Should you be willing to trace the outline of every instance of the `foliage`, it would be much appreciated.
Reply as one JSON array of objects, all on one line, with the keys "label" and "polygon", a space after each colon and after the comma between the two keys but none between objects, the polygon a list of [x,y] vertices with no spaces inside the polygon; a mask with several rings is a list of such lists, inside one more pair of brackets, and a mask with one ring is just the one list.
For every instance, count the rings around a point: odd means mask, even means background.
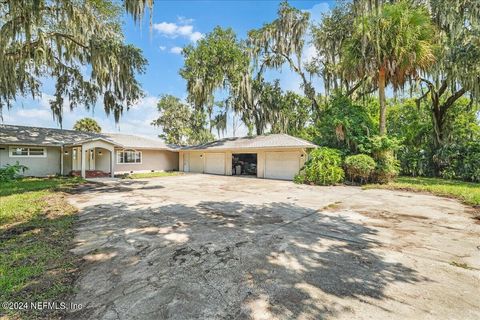
[{"label": "foliage", "polygon": [[341,182],[344,178],[344,172],[341,166],[342,162],[339,150],[324,147],[316,148],[309,154],[309,158],[304,167],[299,174],[295,176],[294,181],[297,183],[303,183],[321,185],[332,185]]},{"label": "foliage", "polygon": [[291,91],[288,91],[282,95],[280,101],[277,105],[273,107],[277,110],[272,114],[271,121],[271,133],[284,133],[295,136],[300,136],[304,134],[305,126],[311,121],[311,102],[303,96]]},{"label": "foliage", "polygon": [[[43,179],[35,178],[33,179],[21,179],[0,184],[0,240],[0,252],[0,300],[5,301],[66,301],[67,296],[73,292],[73,283],[75,278],[71,272],[76,269],[77,258],[70,252],[73,239],[73,227],[75,220],[75,208],[68,204],[63,194],[59,190],[77,185],[82,180],[59,178]],[[12,311],[6,318],[57,318],[44,310],[40,315],[33,316],[30,311]]]},{"label": "foliage", "polygon": [[[42,79],[48,78],[53,80],[55,84],[54,98],[49,103],[55,118],[62,124],[64,104],[72,109],[81,104],[88,109],[94,106],[98,96],[103,94],[103,105],[107,115],[113,113],[117,122],[125,108],[129,108],[143,94],[135,75],[144,71],[146,61],[139,49],[124,43],[120,25],[121,11],[115,8],[116,4],[109,0],[82,1],[64,0],[55,1],[51,0],[25,1],[8,0],[0,2],[0,26],[2,31],[0,35],[0,73],[0,109],[13,106],[12,102],[19,96],[31,95],[35,98],[40,96],[42,89]],[[131,5],[133,1],[125,0],[130,13],[135,8],[139,9],[139,4]],[[142,10],[135,10],[139,15]],[[86,77],[86,70],[91,73]]]},{"label": "foliage", "polygon": [[[322,108],[322,116],[317,123],[319,134],[314,141],[318,144],[339,149],[345,154],[353,154],[358,152],[361,145],[365,143],[369,136],[378,133],[375,124],[376,108],[373,110],[359,105],[353,104],[351,100],[345,96],[337,94],[333,96],[329,102]],[[368,106],[374,105],[376,107],[374,103]]]},{"label": "foliage", "polygon": [[87,132],[100,133],[102,129],[101,128],[99,124],[94,119],[86,117],[77,121],[76,121],[73,127],[74,130],[79,131]]},{"label": "foliage", "polygon": [[209,104],[213,103],[215,90],[220,89],[232,90],[239,84],[249,65],[249,58],[238,41],[233,30],[217,27],[197,42],[195,46],[191,45],[184,48],[183,53],[185,59],[183,68],[180,70],[180,74],[187,82],[188,101],[197,109],[204,108]]},{"label": "foliage", "polygon": [[6,182],[11,181],[19,177],[21,173],[22,173],[29,169],[24,165],[20,165],[18,161],[13,165],[8,164],[2,168],[0,168],[0,182]]},{"label": "foliage", "polygon": [[376,162],[376,167],[372,175],[372,181],[380,183],[386,183],[392,180],[398,175],[400,168],[399,161],[395,158],[395,153],[400,147],[400,141],[396,138],[383,135],[369,137],[365,144],[360,147],[361,152],[370,154]]},{"label": "foliage", "polygon": [[357,181],[361,183],[365,183],[369,180],[370,176],[374,171],[376,167],[375,160],[371,157],[367,155],[362,154],[355,155],[346,157],[344,164],[346,173],[350,177],[351,181]]},{"label": "foliage", "polygon": [[308,76],[308,71],[304,69],[302,55],[306,36],[309,24],[309,13],[290,6],[287,1],[282,1],[278,10],[278,17],[273,21],[264,25],[260,29],[248,31],[248,45],[254,59],[254,65],[259,68],[259,73],[262,74],[265,68],[281,69],[284,64],[288,64],[291,70],[299,75],[302,80],[302,86],[305,96],[310,99],[315,108],[319,106],[315,89]]},{"label": "foliage", "polygon": [[214,137],[206,127],[207,125],[206,117],[205,113],[194,109],[189,105],[184,103],[177,97],[169,95],[162,96],[157,105],[158,110],[160,114],[159,118],[153,121],[152,125],[161,127],[163,132],[160,136],[168,143],[180,145],[191,144],[198,144],[208,142],[214,140]]},{"label": "foliage", "polygon": [[434,156],[434,161],[439,169],[440,176],[449,179],[461,179],[467,181],[480,182],[480,142],[478,141],[467,142],[463,144],[448,144],[438,149]]},{"label": "foliage", "polygon": [[399,177],[387,184],[379,185],[378,184],[365,186],[365,188],[371,189],[372,188],[377,188],[397,190],[409,190],[417,192],[430,192],[435,195],[456,198],[467,204],[476,206],[480,205],[480,183],[465,182],[456,180],[450,180],[438,178],[412,177]]},{"label": "foliage", "polygon": [[380,110],[380,124],[379,131],[381,135],[386,134],[386,107],[385,88],[390,82],[395,90],[403,86],[408,79],[420,72],[428,69],[435,61],[434,49],[435,35],[435,30],[427,10],[424,6],[416,6],[405,0],[390,4],[384,4],[381,10],[372,11],[364,15],[357,16],[355,20],[355,26],[351,37],[345,45],[344,59],[345,69],[358,78],[371,77],[378,87]]}]

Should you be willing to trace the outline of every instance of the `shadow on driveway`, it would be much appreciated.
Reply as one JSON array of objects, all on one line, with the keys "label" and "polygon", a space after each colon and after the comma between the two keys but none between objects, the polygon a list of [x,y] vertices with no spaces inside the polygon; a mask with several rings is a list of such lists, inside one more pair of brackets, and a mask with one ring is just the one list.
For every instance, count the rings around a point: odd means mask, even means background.
[{"label": "shadow on driveway", "polygon": [[[84,310],[71,314],[72,318],[109,319],[281,319],[318,319],[352,311],[348,301],[355,300],[370,304],[387,298],[385,288],[392,283],[414,283],[428,280],[402,264],[389,262],[376,252],[381,244],[373,240],[377,231],[338,215],[281,202],[254,205],[233,201],[205,201],[193,206],[173,204],[147,208],[121,203],[85,207],[80,218],[75,252],[87,261],[77,285],[78,292],[73,301],[84,305]],[[382,311],[390,312],[385,306]]]}]

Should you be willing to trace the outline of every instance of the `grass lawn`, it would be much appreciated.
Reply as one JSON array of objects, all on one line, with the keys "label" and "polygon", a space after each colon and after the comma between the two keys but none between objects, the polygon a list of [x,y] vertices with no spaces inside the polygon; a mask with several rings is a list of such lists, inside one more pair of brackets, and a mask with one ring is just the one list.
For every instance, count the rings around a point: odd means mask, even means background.
[{"label": "grass lawn", "polygon": [[182,175],[183,173],[182,172],[174,171],[161,171],[159,172],[135,173],[131,174],[129,174],[124,176],[124,179],[133,179],[152,178],[160,177],[175,176]]},{"label": "grass lawn", "polygon": [[[81,179],[57,178],[42,179],[38,178],[27,178],[7,183],[0,183],[0,301],[25,301],[29,302],[42,301],[63,301],[72,288],[73,274],[76,267],[75,257],[69,251],[72,245],[73,233],[72,227],[75,220],[76,209],[66,202],[64,191],[73,186],[81,183]],[[30,312],[12,311],[0,309],[0,315],[5,314],[13,318],[41,318],[46,316],[44,310],[41,315]],[[53,313],[48,317],[56,317]]]},{"label": "grass lawn", "polygon": [[364,188],[372,188],[393,189],[415,191],[429,192],[436,195],[456,198],[469,205],[478,206],[480,205],[480,183],[475,183],[453,180],[449,180],[437,178],[413,177],[398,177],[395,181],[388,184],[382,185],[373,184],[364,186]]}]

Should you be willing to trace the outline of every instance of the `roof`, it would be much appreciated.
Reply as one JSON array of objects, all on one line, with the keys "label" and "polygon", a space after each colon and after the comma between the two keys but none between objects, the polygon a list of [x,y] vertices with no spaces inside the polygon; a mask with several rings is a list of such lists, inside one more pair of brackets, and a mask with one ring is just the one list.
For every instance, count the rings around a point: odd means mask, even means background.
[{"label": "roof", "polygon": [[176,146],[166,144],[163,140],[138,136],[134,135],[111,133],[91,133],[72,130],[68,130],[51,128],[35,127],[11,125],[4,125],[0,124],[0,144],[31,145],[56,146],[81,144],[82,143],[95,140],[103,140],[118,146],[125,148],[152,149],[163,149],[174,150]]},{"label": "roof", "polygon": [[208,143],[194,146],[180,148],[183,150],[200,150],[233,149],[242,149],[281,148],[314,148],[318,146],[305,140],[285,134],[268,134],[270,135],[265,135],[246,137],[226,138]]}]

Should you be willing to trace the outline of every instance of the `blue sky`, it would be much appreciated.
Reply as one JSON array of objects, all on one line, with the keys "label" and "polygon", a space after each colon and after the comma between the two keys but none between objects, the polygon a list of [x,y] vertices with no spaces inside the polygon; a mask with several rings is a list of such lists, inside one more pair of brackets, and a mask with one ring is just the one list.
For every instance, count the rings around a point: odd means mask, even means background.
[{"label": "blue sky", "polygon": [[[172,94],[184,99],[186,97],[185,82],[178,73],[183,64],[183,58],[180,51],[183,46],[193,43],[217,26],[233,28],[239,38],[244,38],[250,29],[258,28],[276,18],[279,1],[156,1],[153,16],[153,27],[150,31],[148,15],[140,25],[134,23],[130,17],[125,17],[124,30],[126,41],[142,49],[149,62],[145,74],[138,76],[146,96],[122,116],[119,124],[115,124],[113,117],[106,117],[101,104],[97,105],[94,110],[87,111],[80,107],[71,112],[68,108],[64,111],[63,128],[70,129],[75,121],[86,116],[95,118],[100,124],[104,132],[119,132],[155,136],[161,133],[161,129],[150,126],[151,121],[159,116],[155,106],[161,94]],[[46,80],[42,97],[36,100],[19,98],[12,110],[3,110],[3,122],[7,124],[53,127],[58,127],[57,122],[53,120],[48,101],[53,93],[53,85]],[[290,1],[291,5],[311,13],[312,20],[319,21],[322,13],[327,11],[335,5],[335,1],[305,1]],[[268,77],[281,79],[282,87],[286,90],[299,91],[299,78],[285,67],[281,72],[270,72]],[[313,47],[306,47],[305,52],[306,58],[314,53]],[[237,135],[246,133],[245,128],[238,128]],[[233,135],[230,127],[226,135]]]}]

